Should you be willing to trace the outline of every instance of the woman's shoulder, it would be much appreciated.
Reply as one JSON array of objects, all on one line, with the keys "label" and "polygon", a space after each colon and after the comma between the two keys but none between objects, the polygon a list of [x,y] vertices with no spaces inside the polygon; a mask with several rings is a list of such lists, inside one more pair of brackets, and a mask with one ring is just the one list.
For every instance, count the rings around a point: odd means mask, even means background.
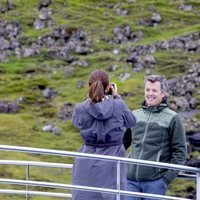
[{"label": "woman's shoulder", "polygon": [[81,112],[83,109],[83,102],[78,102],[80,103],[76,103],[74,107],[74,110]]},{"label": "woman's shoulder", "polygon": [[119,108],[123,108],[125,105],[126,107],[126,105],[125,101],[121,98],[116,98],[118,99],[113,99],[114,105]]},{"label": "woman's shoulder", "polygon": [[77,111],[85,111],[84,107],[88,107],[87,106],[90,102],[88,98],[86,99],[82,102],[76,103],[74,109]]}]

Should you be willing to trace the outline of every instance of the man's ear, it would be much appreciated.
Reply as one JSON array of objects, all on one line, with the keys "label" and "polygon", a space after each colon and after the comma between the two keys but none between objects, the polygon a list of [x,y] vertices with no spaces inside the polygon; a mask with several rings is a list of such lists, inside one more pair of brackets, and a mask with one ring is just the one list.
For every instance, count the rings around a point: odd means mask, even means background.
[{"label": "man's ear", "polygon": [[166,92],[162,92],[162,98],[163,98],[168,94]]}]

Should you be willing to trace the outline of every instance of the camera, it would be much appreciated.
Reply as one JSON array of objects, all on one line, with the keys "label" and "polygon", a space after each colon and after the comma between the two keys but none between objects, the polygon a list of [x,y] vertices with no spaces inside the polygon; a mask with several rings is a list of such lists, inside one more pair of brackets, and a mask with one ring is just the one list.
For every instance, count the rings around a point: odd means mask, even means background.
[{"label": "camera", "polygon": [[110,87],[109,91],[107,93],[108,95],[112,95],[113,91],[112,92],[113,89],[112,88],[116,89],[115,88],[115,84],[113,83],[109,85],[113,87]]}]

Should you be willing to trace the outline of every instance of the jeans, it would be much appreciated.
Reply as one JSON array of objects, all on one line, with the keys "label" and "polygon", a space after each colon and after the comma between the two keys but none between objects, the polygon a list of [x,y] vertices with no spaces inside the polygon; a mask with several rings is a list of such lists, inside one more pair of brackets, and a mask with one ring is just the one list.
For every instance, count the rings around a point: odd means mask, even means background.
[{"label": "jeans", "polygon": [[[132,181],[128,179],[127,180],[127,190],[133,192],[151,193],[152,194],[165,195],[167,190],[167,186],[165,182],[164,182],[162,178],[152,181],[150,181],[142,182]],[[127,195],[127,200],[152,200],[154,199],[140,197],[128,196]]]}]

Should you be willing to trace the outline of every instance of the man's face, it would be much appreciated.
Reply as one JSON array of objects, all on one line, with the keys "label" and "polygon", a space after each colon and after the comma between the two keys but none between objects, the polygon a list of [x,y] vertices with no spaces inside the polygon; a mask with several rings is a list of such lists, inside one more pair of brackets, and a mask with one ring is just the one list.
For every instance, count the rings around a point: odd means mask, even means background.
[{"label": "man's face", "polygon": [[155,82],[153,83],[149,81],[146,81],[144,91],[145,99],[147,106],[155,106],[159,105],[162,101],[162,100],[165,95],[165,93],[161,91],[161,86],[160,82]]}]

